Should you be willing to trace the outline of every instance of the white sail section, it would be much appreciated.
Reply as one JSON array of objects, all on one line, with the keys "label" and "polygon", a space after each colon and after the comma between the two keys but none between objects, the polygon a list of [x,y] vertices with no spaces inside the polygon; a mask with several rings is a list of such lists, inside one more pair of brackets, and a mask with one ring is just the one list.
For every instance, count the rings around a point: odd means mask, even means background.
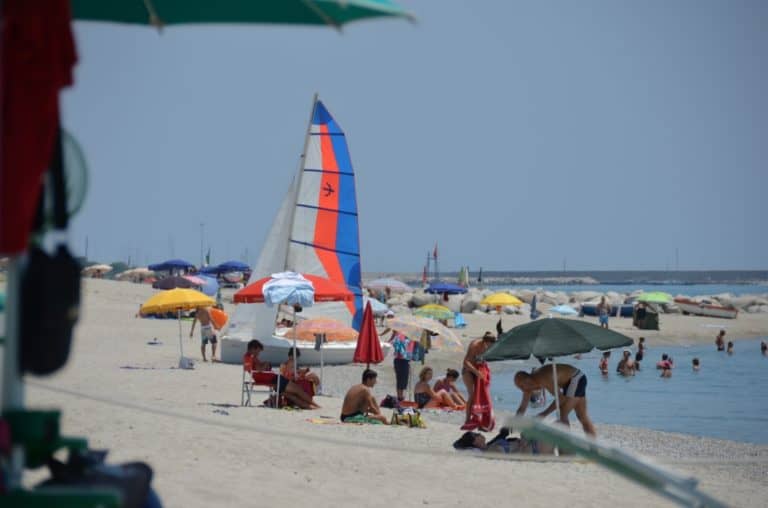
[{"label": "white sail section", "polygon": [[[287,252],[291,218],[296,197],[297,185],[294,179],[271,227],[258,260],[252,271],[248,284],[271,274],[284,271]],[[275,326],[276,309],[261,303],[256,304],[238,304],[233,314],[230,318],[224,335],[228,337],[247,341],[271,336],[274,332]]]}]

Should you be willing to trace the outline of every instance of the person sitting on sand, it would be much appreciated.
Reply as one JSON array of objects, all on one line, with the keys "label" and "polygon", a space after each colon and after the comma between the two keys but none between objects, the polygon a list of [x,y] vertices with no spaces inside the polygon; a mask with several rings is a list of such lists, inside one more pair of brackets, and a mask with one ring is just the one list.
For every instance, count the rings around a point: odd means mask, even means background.
[{"label": "person sitting on sand", "polygon": [[726,333],[725,329],[721,329],[715,340],[715,344],[717,348],[717,351],[724,351],[725,349],[725,344],[724,337]]},{"label": "person sitting on sand", "polygon": [[463,409],[463,407],[455,404],[449,393],[444,390],[435,391],[429,384],[433,376],[433,369],[430,367],[423,367],[419,374],[419,381],[414,388],[414,399],[419,408],[437,408],[446,407],[455,410]]},{"label": "person sitting on sand", "polygon": [[734,351],[734,343],[731,341],[729,341],[727,345],[727,354],[732,355]]},{"label": "person sitting on sand", "polygon": [[217,339],[213,322],[210,313],[210,307],[205,306],[201,306],[196,308],[196,312],[192,324],[189,335],[190,339],[193,335],[196,322],[200,320],[201,346],[201,354],[204,362],[206,362],[206,346],[210,341],[211,347],[211,361],[215,362]]},{"label": "person sitting on sand", "polygon": [[[569,427],[568,415],[571,411],[575,411],[577,418],[581,423],[585,433],[592,436],[596,436],[595,428],[587,412],[587,401],[586,396],[587,378],[585,374],[578,369],[568,364],[556,364],[557,386],[554,387],[553,364],[549,364],[539,368],[532,374],[522,371],[517,372],[514,379],[515,384],[523,393],[523,397],[517,412],[518,416],[524,414],[527,408],[532,391],[544,388],[560,401],[560,422]],[[556,401],[554,401],[542,412],[537,416],[545,417],[556,409]]]},{"label": "person sitting on sand", "polygon": [[661,360],[656,364],[656,368],[661,370],[668,369],[672,369],[674,366],[673,360],[668,354],[664,353],[661,358]]},{"label": "person sitting on sand", "polygon": [[467,390],[468,396],[466,404],[466,417],[465,424],[470,422],[471,412],[471,408],[474,403],[475,385],[475,381],[480,374],[478,367],[483,364],[482,355],[489,347],[495,343],[496,338],[492,333],[487,331],[482,338],[472,340],[468,346],[462,368],[462,377]]},{"label": "person sitting on sand", "polygon": [[[278,397],[282,395],[292,404],[302,409],[318,409],[321,407],[312,401],[312,397],[306,393],[303,388],[289,379],[282,375],[278,374],[275,377],[275,385],[278,393]],[[250,358],[252,371],[254,378],[259,371],[271,371],[271,366],[268,362],[264,362],[259,359],[259,355],[263,350],[263,344],[259,341],[255,339],[250,341],[247,346],[247,350],[244,356],[244,365]]]},{"label": "person sitting on sand", "polygon": [[696,357],[692,359],[692,367],[694,372],[698,372],[700,369],[700,361],[698,357]]},{"label": "person sitting on sand", "polygon": [[377,381],[377,373],[370,369],[366,369],[362,375],[362,380],[361,384],[355,385],[349,389],[344,398],[341,410],[340,420],[344,422],[348,419],[359,416],[363,416],[377,420],[385,424],[389,423],[385,416],[381,414],[381,411],[372,391]]},{"label": "person sitting on sand", "polygon": [[609,372],[609,359],[611,355],[611,351],[604,351],[598,366],[600,371],[602,375],[607,376]]},{"label": "person sitting on sand", "polygon": [[297,347],[294,354],[294,347],[288,349],[288,359],[280,367],[280,373],[288,379],[295,382],[300,385],[311,395],[315,394],[314,386],[320,385],[320,379],[314,372],[310,372],[310,368],[306,367],[296,368],[294,356],[298,358],[301,356],[301,351]]},{"label": "person sitting on sand", "polygon": [[626,348],[623,352],[623,357],[618,363],[616,371],[620,374],[626,377],[630,376],[634,376],[636,369],[635,364],[631,356],[631,351]]},{"label": "person sitting on sand", "polygon": [[462,406],[466,405],[466,401],[456,385],[456,382],[459,377],[459,373],[457,370],[448,368],[446,372],[446,376],[444,378],[437,380],[433,386],[433,390],[436,392],[443,390],[449,394],[456,405]]}]

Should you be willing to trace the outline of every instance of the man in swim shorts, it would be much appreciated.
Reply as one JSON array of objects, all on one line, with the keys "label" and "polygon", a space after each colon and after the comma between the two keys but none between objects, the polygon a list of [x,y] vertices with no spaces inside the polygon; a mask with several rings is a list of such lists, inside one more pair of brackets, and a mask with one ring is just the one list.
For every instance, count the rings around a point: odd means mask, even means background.
[{"label": "man in swim shorts", "polygon": [[[523,393],[522,401],[517,411],[518,416],[524,414],[527,408],[532,392],[543,388],[559,398],[560,408],[560,422],[568,426],[569,422],[568,416],[571,411],[575,412],[578,419],[581,423],[585,433],[591,436],[596,437],[595,429],[587,412],[587,403],[586,394],[587,378],[585,374],[578,369],[568,364],[556,364],[557,386],[554,385],[553,368],[551,363],[538,369],[531,374],[524,371],[517,372],[514,379],[516,385]],[[538,417],[545,417],[556,409],[556,404],[554,400]]]},{"label": "man in swim shorts", "polygon": [[377,373],[370,369],[366,369],[362,375],[362,383],[351,387],[346,394],[342,405],[340,419],[343,422],[351,418],[362,416],[377,420],[385,424],[389,423],[384,415],[382,415],[378,404],[373,394],[372,389],[375,385],[377,381]]},{"label": "man in swim shorts", "polygon": [[196,321],[200,321],[201,345],[201,354],[204,362],[207,361],[205,352],[206,346],[210,341],[211,347],[211,362],[215,361],[217,342],[216,331],[210,313],[210,307],[201,306],[197,308],[190,332],[190,339],[193,335]]},{"label": "man in swim shorts", "polygon": [[603,295],[600,302],[597,306],[596,309],[599,319],[599,325],[604,328],[608,329],[608,322],[611,306],[606,300]]}]

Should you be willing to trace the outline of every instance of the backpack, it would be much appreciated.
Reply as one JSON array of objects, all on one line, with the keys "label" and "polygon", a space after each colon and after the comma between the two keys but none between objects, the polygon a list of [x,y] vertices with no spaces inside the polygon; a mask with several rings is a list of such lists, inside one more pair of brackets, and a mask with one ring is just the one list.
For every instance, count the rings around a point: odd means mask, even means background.
[{"label": "backpack", "polygon": [[411,428],[415,427],[418,428],[426,428],[426,425],[419,411],[413,408],[398,408],[393,411],[391,422],[392,425],[406,425]]}]

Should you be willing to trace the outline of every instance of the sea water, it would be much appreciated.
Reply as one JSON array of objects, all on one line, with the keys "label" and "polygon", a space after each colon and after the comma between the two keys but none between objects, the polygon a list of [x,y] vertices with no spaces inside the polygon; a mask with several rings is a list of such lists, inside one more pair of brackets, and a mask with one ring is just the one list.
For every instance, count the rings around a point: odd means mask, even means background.
[{"label": "sea water", "polygon": [[631,293],[635,291],[661,291],[666,292],[674,296],[681,295],[693,296],[714,295],[729,293],[733,295],[756,294],[763,294],[768,293],[768,285],[762,284],[581,284],[559,285],[492,285],[487,287],[494,289],[528,289],[532,290],[541,289],[545,291],[572,293],[579,291],[590,291],[602,293],[610,292],[625,293]]},{"label": "sea water", "polygon": [[[582,356],[558,358],[558,362],[571,364],[584,372],[588,378],[587,396],[589,414],[596,423],[616,424],[762,444],[768,444],[768,358],[760,353],[760,339],[736,341],[733,355],[716,351],[713,335],[712,344],[670,347],[650,345],[641,364],[641,369],[635,376],[626,378],[614,372],[621,355],[621,350],[614,350],[610,359],[610,373],[606,376],[601,375],[598,368],[601,353],[596,351]],[[516,370],[527,369],[539,365],[536,360],[523,362],[503,362],[494,372],[491,385],[496,408],[514,412],[520,402],[521,392],[514,386],[513,377]],[[655,365],[660,359],[663,352],[669,354],[675,360],[671,378],[662,378]],[[692,368],[693,357],[699,357],[701,368],[696,373]],[[579,425],[575,415],[571,413],[571,425]],[[542,411],[529,408],[527,413]]]}]

